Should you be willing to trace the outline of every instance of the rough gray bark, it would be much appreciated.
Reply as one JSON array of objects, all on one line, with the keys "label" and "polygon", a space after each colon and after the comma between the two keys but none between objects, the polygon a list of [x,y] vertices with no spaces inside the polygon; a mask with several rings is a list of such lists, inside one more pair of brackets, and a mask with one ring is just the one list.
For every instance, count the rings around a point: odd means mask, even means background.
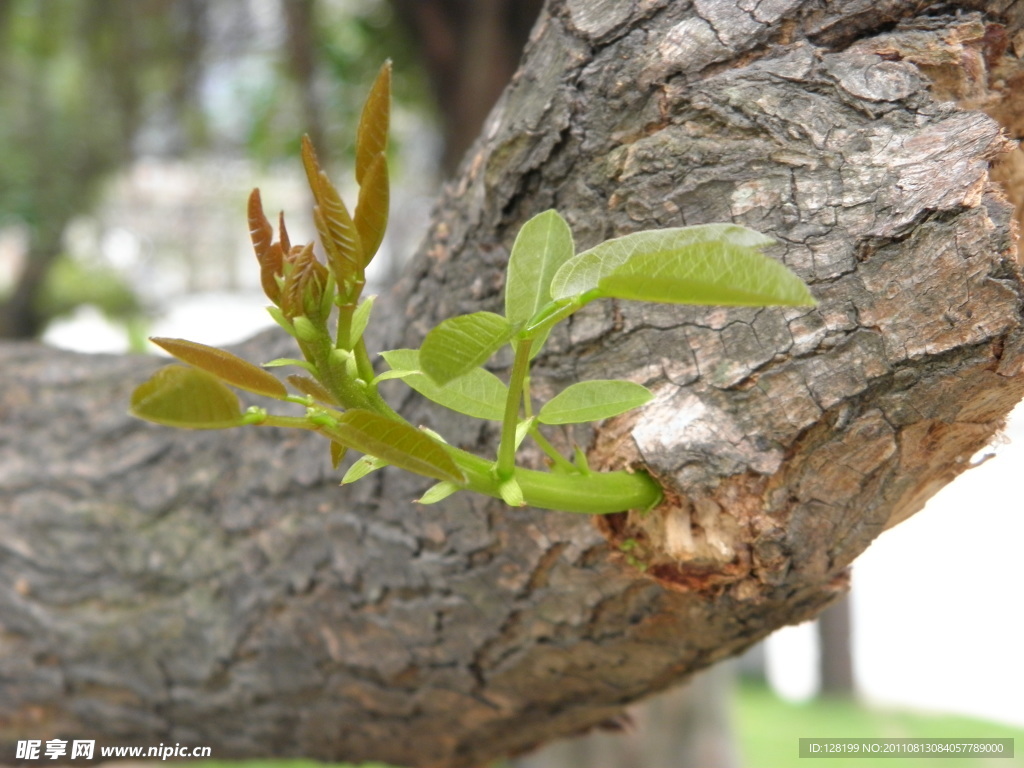
[{"label": "rough gray bark", "polygon": [[[581,247],[637,228],[732,220],[771,233],[781,244],[771,252],[810,281],[821,305],[813,310],[684,309],[623,303],[592,306],[553,339],[536,375],[541,394],[576,379],[626,375],[658,393],[651,405],[586,436],[594,464],[646,466],[669,487],[671,502],[649,514],[592,518],[522,509],[461,495],[424,510],[409,504],[425,484],[387,470],[339,490],[322,442],[275,432],[183,433],[133,422],[123,415],[129,392],[156,364],[143,358],[84,357],[22,344],[2,347],[0,402],[0,753],[11,755],[15,738],[84,737],[114,744],[172,742],[211,745],[215,755],[296,755],[426,766],[471,766],[615,719],[624,706],[744,649],[779,626],[811,617],[845,590],[847,567],[877,534],[917,511],[930,495],[964,469],[1024,392],[1021,300],[1024,290],[1010,232],[1012,209],[988,178],[989,163],[1008,147],[995,122],[929,92],[927,55],[1004,105],[1010,97],[987,73],[1015,63],[1015,49],[991,41],[1020,39],[1020,4],[975,2],[978,13],[952,14],[950,3],[699,0],[695,2],[552,0],[532,36],[523,65],[441,205],[424,251],[390,299],[389,347],[415,343],[432,323],[453,313],[497,306],[510,240],[526,217],[554,205],[569,218]],[[461,444],[493,449],[495,434],[406,398],[407,412]],[[649,568],[638,573],[617,550],[624,537],[636,538]],[[278,341],[259,339],[246,351],[251,360],[276,356]]]}]

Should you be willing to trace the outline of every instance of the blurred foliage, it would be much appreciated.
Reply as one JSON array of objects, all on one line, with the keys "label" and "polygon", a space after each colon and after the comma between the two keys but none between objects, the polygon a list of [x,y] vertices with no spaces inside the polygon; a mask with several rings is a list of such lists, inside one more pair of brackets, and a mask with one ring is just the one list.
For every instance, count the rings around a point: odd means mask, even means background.
[{"label": "blurred foliage", "polygon": [[[952,738],[975,739],[1007,738],[1024,739],[1024,730],[956,715],[948,715],[869,707],[851,699],[827,698],[801,703],[792,703],[781,700],[764,685],[743,685],[736,699],[736,726],[744,764],[766,768],[787,768],[791,766],[833,768],[921,768],[932,765],[948,768],[981,768],[994,764],[990,758],[965,756],[901,757],[852,755],[823,758],[797,758],[800,738]],[[999,759],[1000,766],[1023,766],[1024,758]]]},{"label": "blurred foliage", "polygon": [[142,308],[134,291],[116,270],[106,265],[85,264],[80,260],[61,258],[52,267],[39,298],[39,306],[47,317],[56,317],[68,314],[80,305],[90,304],[102,309],[111,318],[129,322],[141,313]]},{"label": "blurred foliage", "polygon": [[158,113],[181,115],[180,126],[188,125],[197,79],[197,50],[200,45],[198,0],[110,0],[104,3],[69,0],[6,0],[0,8],[0,122],[0,223],[22,225],[28,237],[24,262],[0,311],[0,337],[28,338],[40,332],[50,316],[41,298],[51,268],[62,258],[64,231],[73,219],[91,210],[106,176],[132,157],[146,115]]},{"label": "blurred foliage", "polygon": [[[197,150],[232,156],[245,155],[269,162],[284,155],[294,156],[303,131],[320,138],[325,150],[350,147],[361,94],[384,58],[391,56],[397,62],[396,95],[400,101],[421,90],[405,72],[413,71],[385,0],[282,0],[268,4],[253,0],[225,3],[214,0],[0,0],[0,227],[16,226],[26,234],[23,264],[0,299],[0,339],[38,336],[54,313],[65,312],[82,302],[94,303],[110,315],[120,317],[140,309],[125,296],[114,275],[81,274],[69,281],[74,266],[50,275],[53,265],[67,261],[64,233],[75,218],[89,214],[100,198],[105,180],[139,156],[184,157]],[[97,283],[86,291],[82,282]]]},{"label": "blurred foliage", "polygon": [[299,138],[308,132],[326,163],[342,155],[351,162],[356,122],[368,83],[372,82],[382,62],[389,57],[394,63],[393,95],[397,105],[427,115],[433,107],[418,61],[401,28],[395,22],[390,3],[383,0],[282,0],[285,39],[281,41],[281,55],[275,59],[273,72],[259,78],[246,78],[239,84],[248,110],[245,144],[250,156],[266,162],[299,155]]}]

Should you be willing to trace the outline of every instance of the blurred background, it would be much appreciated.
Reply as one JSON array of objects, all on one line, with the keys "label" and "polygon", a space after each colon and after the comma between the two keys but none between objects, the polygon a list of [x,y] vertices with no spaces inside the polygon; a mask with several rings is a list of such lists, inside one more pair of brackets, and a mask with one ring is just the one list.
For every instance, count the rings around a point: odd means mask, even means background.
[{"label": "blurred background", "polygon": [[[386,290],[423,233],[437,188],[457,164],[516,65],[541,0],[0,0],[0,339],[42,341],[79,352],[148,352],[146,335],[181,336],[214,345],[240,341],[269,324],[243,211],[249,190],[259,185],[268,212],[287,209],[293,242],[312,239],[305,182],[298,159],[299,137],[308,132],[345,196],[354,126],[366,89],[385,57],[395,62],[392,226],[371,278],[371,292]],[[794,765],[798,736],[870,737],[875,736],[1024,737],[1024,665],[1020,654],[1022,505],[1012,479],[1024,462],[1024,412],[1001,440],[974,459],[979,465],[936,497],[923,512],[881,537],[855,565],[852,596],[816,622],[781,631],[736,663],[723,666],[634,713],[628,732],[567,742],[513,763],[519,768],[662,766]],[[941,759],[946,768],[975,763]]]}]

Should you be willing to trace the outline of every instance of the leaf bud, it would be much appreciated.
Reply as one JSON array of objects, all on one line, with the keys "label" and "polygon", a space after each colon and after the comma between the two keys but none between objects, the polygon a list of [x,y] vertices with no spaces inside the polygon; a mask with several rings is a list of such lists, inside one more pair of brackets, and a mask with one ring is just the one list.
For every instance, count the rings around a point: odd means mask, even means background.
[{"label": "leaf bud", "polygon": [[327,290],[329,279],[327,268],[317,260],[313,252],[313,243],[300,247],[293,247],[286,258],[284,267],[285,275],[281,298],[281,307],[287,317],[303,315],[316,322],[323,322],[326,318],[322,310],[325,305],[330,306],[324,299],[324,295]]},{"label": "leaf bud", "polygon": [[320,336],[321,332],[313,322],[305,316],[300,315],[292,318],[292,324],[297,338],[302,341],[310,343],[317,341]]}]

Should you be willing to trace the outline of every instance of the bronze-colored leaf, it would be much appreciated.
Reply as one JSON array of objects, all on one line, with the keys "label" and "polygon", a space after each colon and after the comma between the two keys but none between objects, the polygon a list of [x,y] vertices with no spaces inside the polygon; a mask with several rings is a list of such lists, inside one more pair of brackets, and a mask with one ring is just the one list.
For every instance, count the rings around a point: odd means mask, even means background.
[{"label": "bronze-colored leaf", "polygon": [[[248,199],[248,218],[252,243],[260,266],[261,285],[268,298],[276,304],[280,298],[280,291],[275,276],[281,275],[283,256],[280,243],[273,242],[273,229],[263,210],[259,190],[255,188]],[[282,213],[281,220],[282,239],[286,238]]]},{"label": "bronze-colored leaf", "polygon": [[322,404],[330,406],[341,406],[338,401],[321,383],[310,377],[297,374],[292,374],[287,377],[287,381],[297,390],[313,398]]},{"label": "bronze-colored leaf", "polygon": [[382,152],[372,161],[362,180],[354,220],[362,248],[363,267],[368,265],[378,250],[383,239],[388,221],[389,207],[389,182],[386,156]]},{"label": "bronze-colored leaf", "polygon": [[301,142],[301,157],[307,178],[308,184],[316,202],[320,204],[320,186],[319,177],[321,170],[315,150],[308,135],[303,135]]},{"label": "bronze-colored leaf", "polygon": [[389,59],[382,66],[369,93],[362,111],[357,131],[356,148],[356,180],[361,185],[373,162],[377,156],[385,153],[387,148],[390,117],[390,102],[392,65]]},{"label": "bronze-colored leaf", "polygon": [[178,359],[214,375],[219,379],[241,389],[258,394],[279,399],[287,397],[287,390],[280,380],[261,368],[227,351],[183,339],[161,338],[150,338],[153,342]]},{"label": "bronze-colored leaf", "polygon": [[282,253],[288,253],[292,248],[285,223],[283,210],[279,215],[279,240],[282,251]]},{"label": "bronze-colored leaf", "polygon": [[259,188],[252,190],[248,200],[248,217],[251,239],[257,258],[262,262],[273,240],[273,229],[263,210]]},{"label": "bronze-colored leaf", "polygon": [[322,171],[319,176],[321,197],[320,203],[314,211],[314,216],[319,234],[328,254],[331,269],[340,286],[361,281],[363,264],[362,249],[359,234],[345,205],[336,189]]}]

